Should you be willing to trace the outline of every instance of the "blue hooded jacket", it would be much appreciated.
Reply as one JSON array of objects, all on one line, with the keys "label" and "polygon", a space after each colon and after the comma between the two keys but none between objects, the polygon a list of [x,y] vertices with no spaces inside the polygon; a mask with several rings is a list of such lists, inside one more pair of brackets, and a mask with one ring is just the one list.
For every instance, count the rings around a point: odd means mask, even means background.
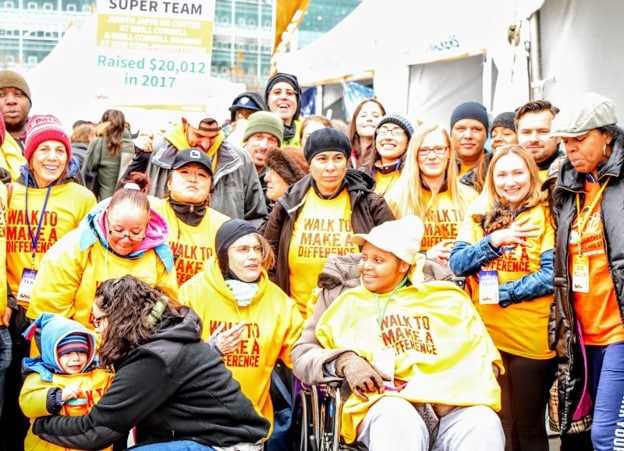
[{"label": "blue hooded jacket", "polygon": [[34,337],[38,338],[37,343],[41,353],[41,357],[31,358],[24,358],[22,365],[22,371],[24,376],[31,372],[36,372],[40,374],[42,381],[51,382],[54,373],[63,373],[58,359],[57,350],[59,343],[67,336],[73,334],[83,334],[88,340],[90,350],[85,367],[83,368],[82,372],[90,371],[93,367],[97,365],[96,352],[96,339],[95,334],[87,329],[80,323],[57,314],[46,313],[42,313],[26,330],[23,334],[25,338],[30,340]]}]

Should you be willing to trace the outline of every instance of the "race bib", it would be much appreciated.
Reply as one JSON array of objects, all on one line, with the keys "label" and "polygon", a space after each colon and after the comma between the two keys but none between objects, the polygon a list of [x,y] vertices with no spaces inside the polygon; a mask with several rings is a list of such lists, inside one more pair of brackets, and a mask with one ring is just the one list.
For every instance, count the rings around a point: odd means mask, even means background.
[{"label": "race bib", "polygon": [[37,271],[33,269],[24,269],[21,278],[16,296],[17,301],[23,304],[28,304],[30,301],[33,286]]},{"label": "race bib", "polygon": [[481,271],[479,274],[479,304],[498,304],[499,300],[499,293],[498,272],[490,270],[491,271]]},{"label": "race bib", "polygon": [[572,268],[572,285],[573,291],[581,293],[589,293],[589,260],[587,256],[581,255],[573,255]]}]

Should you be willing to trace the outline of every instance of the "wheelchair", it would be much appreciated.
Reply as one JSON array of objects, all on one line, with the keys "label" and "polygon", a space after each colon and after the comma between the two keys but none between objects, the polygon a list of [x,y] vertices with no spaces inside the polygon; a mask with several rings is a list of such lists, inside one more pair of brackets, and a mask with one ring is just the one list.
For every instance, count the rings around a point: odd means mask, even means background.
[{"label": "wheelchair", "polygon": [[303,386],[295,398],[294,409],[294,415],[297,438],[294,449],[296,451],[368,451],[365,446],[358,443],[346,444],[340,436],[342,404],[344,400],[343,390],[341,381],[324,385]]},{"label": "wheelchair", "polygon": [[[338,382],[322,385],[304,385],[299,382],[294,394],[293,411],[294,432],[293,445],[293,451],[368,451],[367,447],[360,443],[346,444],[340,436],[342,404],[346,398],[345,393],[349,392],[346,381]],[[427,259],[423,270],[426,280],[445,280],[453,282],[460,288],[465,289],[465,278],[456,276],[444,265],[434,260]],[[345,257],[334,256],[339,260]]]}]

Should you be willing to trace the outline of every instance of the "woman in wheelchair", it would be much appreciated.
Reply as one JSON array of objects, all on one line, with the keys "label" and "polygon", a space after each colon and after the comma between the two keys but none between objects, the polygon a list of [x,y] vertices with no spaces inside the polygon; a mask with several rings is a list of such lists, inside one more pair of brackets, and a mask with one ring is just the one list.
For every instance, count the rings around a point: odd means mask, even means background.
[{"label": "woman in wheelchair", "polygon": [[423,450],[504,450],[504,434],[496,411],[500,410],[500,389],[495,377],[502,368],[500,357],[472,303],[463,290],[451,281],[425,281],[424,271],[425,257],[419,253],[424,226],[416,216],[407,216],[401,219],[387,222],[372,229],[369,234],[356,234],[353,242],[363,246],[358,268],[362,285],[343,292],[329,305],[317,301],[314,314],[306,323],[303,334],[293,349],[294,374],[305,383],[314,384],[345,380],[350,390],[343,409],[341,434],[347,443],[358,441],[373,451],[394,449]]}]

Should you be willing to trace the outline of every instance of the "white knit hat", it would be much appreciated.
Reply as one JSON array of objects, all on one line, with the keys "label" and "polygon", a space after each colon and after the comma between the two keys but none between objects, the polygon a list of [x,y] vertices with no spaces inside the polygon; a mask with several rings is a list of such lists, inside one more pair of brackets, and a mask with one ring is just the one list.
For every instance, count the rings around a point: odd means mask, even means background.
[{"label": "white knit hat", "polygon": [[411,265],[415,263],[420,250],[422,238],[424,233],[424,226],[420,218],[414,215],[409,215],[399,219],[385,222],[375,227],[367,234],[355,234],[353,238],[353,242],[358,245],[362,245],[367,242],[382,250],[392,253],[400,259]]}]

